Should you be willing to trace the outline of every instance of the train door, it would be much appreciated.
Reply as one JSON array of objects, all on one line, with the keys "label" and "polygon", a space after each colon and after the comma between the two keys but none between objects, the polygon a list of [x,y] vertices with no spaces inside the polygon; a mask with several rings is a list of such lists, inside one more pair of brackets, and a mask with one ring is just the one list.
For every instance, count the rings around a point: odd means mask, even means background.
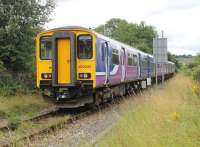
[{"label": "train door", "polygon": [[122,48],[121,60],[122,72],[121,81],[123,82],[125,79],[126,74],[125,76],[126,73],[125,70],[125,65],[126,57],[125,52],[125,48]]},{"label": "train door", "polygon": [[67,32],[58,32],[53,35],[53,63],[52,82],[53,86],[66,86],[74,84],[76,80],[76,69],[74,68],[75,66],[75,60],[74,41],[75,36],[73,33]]},{"label": "train door", "polygon": [[138,73],[138,78],[141,78],[141,69],[142,71],[141,66],[141,54],[139,52],[138,57],[138,62],[139,60],[138,65],[139,68]]},{"label": "train door", "polygon": [[150,62],[150,58],[151,57],[147,56],[147,77],[149,78],[151,75],[150,71],[151,73],[150,69],[151,71]]},{"label": "train door", "polygon": [[148,72],[147,77],[147,86],[150,86],[151,85],[151,81],[152,71],[151,73],[152,69],[152,65],[151,62],[152,64],[151,57],[149,56],[147,56],[147,67],[148,65],[147,70],[147,74]]},{"label": "train door", "polygon": [[106,74],[105,84],[108,84],[109,83],[110,75],[110,67],[109,69],[110,65],[110,59],[109,50],[109,46],[108,42],[105,42],[105,60]]},{"label": "train door", "polygon": [[70,39],[58,39],[57,42],[57,55],[58,71],[58,84],[67,84],[71,83],[70,76],[70,71],[69,73],[70,69]]}]

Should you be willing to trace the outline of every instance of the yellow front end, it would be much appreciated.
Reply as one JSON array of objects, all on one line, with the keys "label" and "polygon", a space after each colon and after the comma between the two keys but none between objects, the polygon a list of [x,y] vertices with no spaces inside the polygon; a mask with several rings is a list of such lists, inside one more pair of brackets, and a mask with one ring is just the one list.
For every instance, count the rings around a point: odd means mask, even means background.
[{"label": "yellow front end", "polygon": [[[79,87],[89,84],[94,88],[96,79],[95,73],[96,69],[96,39],[94,34],[90,31],[82,29],[56,29],[44,32],[38,34],[36,40],[36,72],[37,88],[51,88],[55,90],[59,91],[59,87],[63,88]],[[73,34],[75,37],[73,41],[66,37],[62,37],[62,35],[68,33]],[[56,34],[61,34],[61,38],[55,38]],[[73,57],[71,52],[75,52],[75,56]],[[75,79],[72,80],[72,77],[75,77]],[[75,72],[70,71],[73,69]],[[72,50],[72,45],[73,47],[74,50]],[[90,51],[90,47],[91,49],[91,54]]]},{"label": "yellow front end", "polygon": [[53,32],[48,32],[39,34],[38,35],[36,38],[36,82],[37,88],[40,88],[40,85],[43,84],[47,83],[48,86],[50,84],[52,79],[51,77],[47,78],[42,77],[42,74],[47,73],[52,74],[52,60],[50,59],[41,59],[41,37],[51,37],[53,34]]}]

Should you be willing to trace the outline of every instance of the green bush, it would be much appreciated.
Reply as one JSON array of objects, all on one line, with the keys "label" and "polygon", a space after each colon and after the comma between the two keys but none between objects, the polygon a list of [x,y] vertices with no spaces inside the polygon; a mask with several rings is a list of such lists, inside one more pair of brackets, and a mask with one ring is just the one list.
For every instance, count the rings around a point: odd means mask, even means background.
[{"label": "green bush", "polygon": [[0,75],[0,94],[1,96],[5,96],[21,94],[26,94],[32,92],[33,92],[34,88],[34,79],[30,77],[29,77],[26,75],[16,75],[6,74],[2,74],[4,75]]},{"label": "green bush", "polygon": [[187,75],[188,75],[192,76],[194,80],[198,81],[200,84],[200,54],[195,57],[194,58],[193,62],[188,65],[186,65],[182,67],[182,71]]},{"label": "green bush", "polygon": [[199,82],[200,82],[200,65],[196,66],[193,70],[193,78]]}]

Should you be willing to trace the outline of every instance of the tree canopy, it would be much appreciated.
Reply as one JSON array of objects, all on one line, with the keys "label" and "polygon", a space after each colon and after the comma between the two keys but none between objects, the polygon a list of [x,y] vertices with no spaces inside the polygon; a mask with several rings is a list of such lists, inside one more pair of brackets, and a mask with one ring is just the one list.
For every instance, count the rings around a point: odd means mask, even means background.
[{"label": "tree canopy", "polygon": [[[125,20],[117,18],[112,18],[103,25],[98,26],[95,30],[100,33],[104,35],[112,38],[127,44],[131,46],[135,47],[144,52],[152,54],[153,52],[153,38],[155,38],[158,34],[154,27],[150,25],[148,25],[144,22],[143,21],[138,24],[134,23],[129,23]],[[172,53],[168,53],[168,60],[173,62],[176,64],[177,68],[180,68],[181,65],[180,64],[176,58],[175,55],[170,54]]]},{"label": "tree canopy", "polygon": [[41,28],[49,19],[50,14],[54,8],[54,0],[1,0],[0,3],[0,71],[5,69],[14,72],[22,72],[31,70],[30,67],[32,64],[34,57],[34,39],[36,34]]},{"label": "tree canopy", "polygon": [[141,22],[140,24],[132,23],[128,23],[126,20],[115,18],[111,19],[104,25],[101,25],[96,28],[95,30],[100,33],[112,38],[130,45],[135,47],[145,52],[153,54],[153,38],[156,37],[157,33],[154,27],[150,25],[145,24],[145,22]]}]

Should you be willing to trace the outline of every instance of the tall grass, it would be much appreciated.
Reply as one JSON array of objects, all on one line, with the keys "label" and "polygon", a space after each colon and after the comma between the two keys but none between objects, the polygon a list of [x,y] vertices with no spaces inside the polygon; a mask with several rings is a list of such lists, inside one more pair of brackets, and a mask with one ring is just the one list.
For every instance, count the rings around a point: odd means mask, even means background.
[{"label": "tall grass", "polygon": [[175,78],[165,83],[164,87],[155,89],[154,88],[137,98],[145,97],[143,101],[139,101],[136,105],[130,102],[126,104],[127,114],[121,118],[117,124],[102,138],[99,139],[95,145],[95,146],[106,147],[195,147],[200,146],[200,99],[198,95],[194,92],[193,87],[194,87],[193,82],[190,78],[182,75],[177,75]]},{"label": "tall grass", "polygon": [[34,84],[34,76],[31,74],[19,74],[3,73],[5,74],[0,73],[0,96],[10,96],[22,94],[26,94],[35,93]]},{"label": "tall grass", "polygon": [[10,128],[12,129],[17,128],[17,127],[23,119],[32,117],[33,116],[37,114],[44,109],[52,106],[52,105],[44,101],[41,96],[37,95],[25,95],[21,96],[12,96],[6,97],[0,96],[0,126],[2,122],[2,120],[6,120],[4,121],[8,122]]}]

